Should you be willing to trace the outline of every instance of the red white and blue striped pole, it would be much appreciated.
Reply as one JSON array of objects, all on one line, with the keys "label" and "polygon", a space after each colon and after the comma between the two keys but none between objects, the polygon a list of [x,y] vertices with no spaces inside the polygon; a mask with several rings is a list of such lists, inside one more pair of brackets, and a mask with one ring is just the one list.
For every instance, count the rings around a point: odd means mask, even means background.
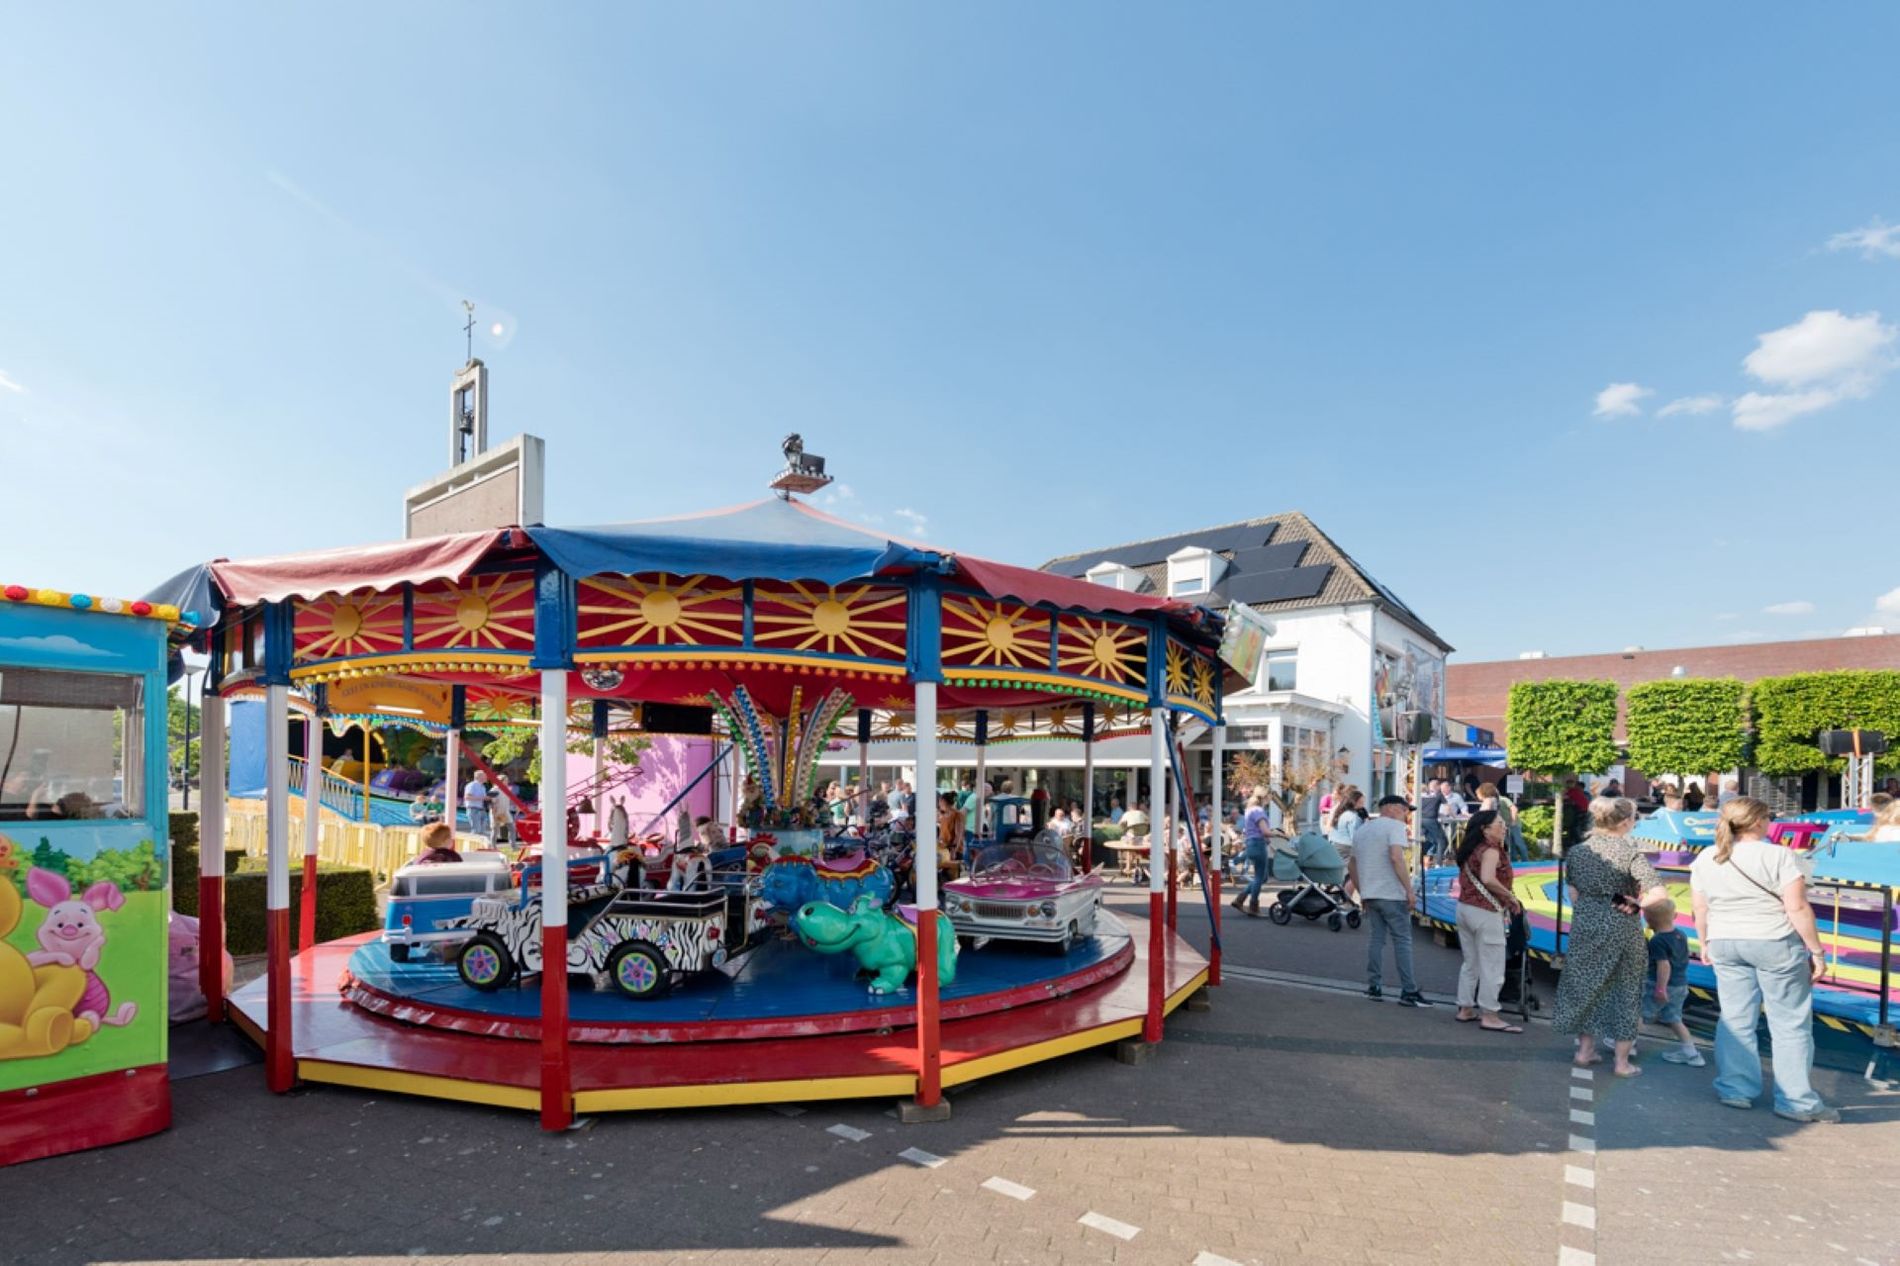
[{"label": "red white and blue striped pole", "polygon": [[279,1093],[290,1091],[296,1078],[291,1014],[288,793],[288,686],[281,684],[266,685],[266,839],[267,853],[266,924],[267,956],[266,1077],[269,1090]]},{"label": "red white and blue striped pole", "polygon": [[207,1019],[215,1024],[225,1019],[224,972],[225,921],[223,912],[226,802],[226,702],[220,695],[209,695],[201,708],[202,730],[200,741],[199,924],[200,987],[207,1003]]},{"label": "red white and blue striped pole", "polygon": [[[322,765],[321,758],[322,721],[314,706],[305,719],[305,776],[303,792],[304,834],[303,842],[302,889],[300,894],[298,947],[307,954],[316,944],[317,876]],[[307,961],[314,972],[314,956]]]},{"label": "red white and blue striped pole", "polygon": [[914,867],[917,911],[917,1016],[918,1078],[915,1104],[919,1114],[942,1114],[938,957],[938,882],[937,859],[938,805],[937,774],[937,684],[919,681],[915,686],[915,717],[916,797]]},{"label": "red white and blue striped pole", "polygon": [[541,782],[539,796],[542,839],[542,957],[540,1118],[543,1130],[564,1131],[572,1122],[572,1084],[568,1035],[567,942],[567,720],[567,674],[565,668],[552,668],[541,672]]},{"label": "red white and blue striped pole", "polygon": [[1153,708],[1150,715],[1150,824],[1148,997],[1143,1029],[1144,1041],[1160,1042],[1162,1036],[1165,982],[1165,902],[1164,885],[1167,865],[1163,841],[1164,811],[1168,778],[1167,732],[1167,711],[1163,708]]}]

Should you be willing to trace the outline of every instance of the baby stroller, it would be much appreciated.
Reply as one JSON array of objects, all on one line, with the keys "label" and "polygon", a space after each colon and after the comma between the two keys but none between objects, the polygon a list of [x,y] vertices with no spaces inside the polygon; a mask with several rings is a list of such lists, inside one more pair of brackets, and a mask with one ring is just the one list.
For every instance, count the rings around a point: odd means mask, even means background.
[{"label": "baby stroller", "polygon": [[1337,933],[1343,926],[1360,927],[1361,913],[1344,892],[1346,865],[1337,848],[1324,836],[1311,832],[1301,834],[1293,843],[1292,851],[1273,851],[1269,875],[1275,882],[1291,882],[1297,886],[1279,891],[1267,912],[1271,922],[1285,926],[1297,915],[1311,922],[1325,917],[1328,927]]}]

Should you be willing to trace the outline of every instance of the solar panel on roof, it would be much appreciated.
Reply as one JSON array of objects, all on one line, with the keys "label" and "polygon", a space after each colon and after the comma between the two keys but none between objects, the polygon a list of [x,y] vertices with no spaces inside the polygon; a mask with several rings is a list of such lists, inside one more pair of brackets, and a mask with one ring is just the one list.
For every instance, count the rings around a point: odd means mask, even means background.
[{"label": "solar panel on roof", "polygon": [[1231,566],[1231,574],[1258,574],[1289,569],[1297,566],[1311,544],[1302,540],[1280,544],[1241,549],[1235,552]]},{"label": "solar panel on roof", "polygon": [[1188,546],[1197,546],[1217,552],[1235,552],[1265,545],[1277,531],[1278,523],[1232,525],[1205,531],[1177,534],[1156,540],[1108,550],[1094,551],[1049,565],[1046,569],[1054,574],[1075,577],[1084,576],[1089,569],[1107,560],[1131,567],[1164,563],[1169,556]]},{"label": "solar panel on roof", "polygon": [[1307,599],[1318,595],[1324,587],[1333,569],[1330,564],[1305,567],[1299,567],[1258,574],[1243,574],[1234,576],[1224,585],[1229,601],[1248,604]]}]

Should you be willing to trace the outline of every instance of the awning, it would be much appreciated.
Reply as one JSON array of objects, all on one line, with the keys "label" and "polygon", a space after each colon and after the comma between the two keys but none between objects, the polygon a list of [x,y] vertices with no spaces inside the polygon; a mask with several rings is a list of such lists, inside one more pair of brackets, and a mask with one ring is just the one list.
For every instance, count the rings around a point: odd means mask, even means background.
[{"label": "awning", "polygon": [[1045,602],[1059,607],[1122,613],[1149,613],[1163,611],[1186,617],[1195,610],[1191,605],[1169,598],[1127,592],[1108,586],[1029,568],[958,555],[955,560],[959,572],[991,597],[1012,599],[1030,606]]},{"label": "awning", "polygon": [[1501,768],[1507,768],[1507,757],[1505,749],[1494,747],[1449,747],[1426,749],[1422,754],[1422,760],[1427,763],[1461,762],[1479,764]]},{"label": "awning", "polygon": [[229,605],[242,606],[294,598],[312,599],[325,593],[369,590],[380,592],[401,584],[461,579],[512,530],[506,528],[241,561],[218,560],[209,566]]},{"label": "awning", "polygon": [[754,578],[784,581],[806,580],[837,584],[925,557],[916,547],[840,523],[800,502],[770,498],[712,513],[630,523],[576,528],[529,527],[528,536],[564,571],[573,576],[689,571],[729,578]]}]

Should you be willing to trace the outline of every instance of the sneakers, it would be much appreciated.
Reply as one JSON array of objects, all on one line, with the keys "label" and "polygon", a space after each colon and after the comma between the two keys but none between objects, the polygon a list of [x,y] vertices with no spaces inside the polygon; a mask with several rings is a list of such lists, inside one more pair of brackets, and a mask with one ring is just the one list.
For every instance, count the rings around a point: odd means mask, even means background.
[{"label": "sneakers", "polygon": [[1751,1110],[1754,1105],[1752,1100],[1732,1097],[1722,1097],[1717,1101],[1723,1106],[1740,1110]]},{"label": "sneakers", "polygon": [[1399,1005],[1405,1007],[1429,1009],[1434,1005],[1423,997],[1422,993],[1415,991],[1402,993],[1399,1000]]},{"label": "sneakers", "polygon": [[1704,1067],[1706,1062],[1698,1050],[1691,1048],[1678,1048],[1663,1052],[1660,1057],[1666,1062],[1693,1067]]},{"label": "sneakers", "polygon": [[1775,1109],[1775,1115],[1784,1119],[1805,1124],[1828,1124],[1837,1123],[1841,1120],[1839,1110],[1831,1107],[1824,1107],[1808,1112],[1787,1111],[1779,1108]]},{"label": "sneakers", "polygon": [[1383,992],[1381,986],[1377,985],[1369,985],[1365,992],[1365,997],[1371,1000],[1382,1000],[1383,996]]}]

